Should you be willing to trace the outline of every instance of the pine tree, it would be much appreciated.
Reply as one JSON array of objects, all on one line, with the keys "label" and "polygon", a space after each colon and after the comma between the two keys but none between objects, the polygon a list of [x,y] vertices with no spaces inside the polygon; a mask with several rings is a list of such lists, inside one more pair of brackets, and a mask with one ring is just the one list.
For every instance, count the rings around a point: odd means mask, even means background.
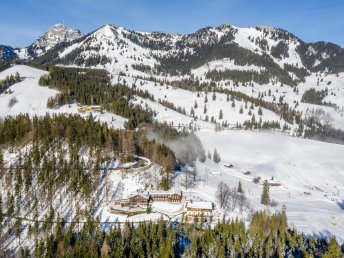
[{"label": "pine tree", "polygon": [[258,115],[262,116],[263,114],[262,108],[260,106],[258,110]]},{"label": "pine tree", "polygon": [[244,193],[241,182],[240,180],[238,184],[237,192],[242,193]]},{"label": "pine tree", "polygon": [[339,258],[343,257],[340,248],[337,243],[336,239],[333,236],[330,241],[328,249],[323,256],[323,258]]},{"label": "pine tree", "polygon": [[219,113],[219,118],[220,120],[223,119],[223,115],[222,108]]},{"label": "pine tree", "polygon": [[195,114],[194,110],[195,109],[191,108],[190,115],[193,117]]},{"label": "pine tree", "polygon": [[18,72],[16,72],[15,75],[15,80],[16,82],[20,82],[20,76]]},{"label": "pine tree", "polygon": [[264,183],[263,190],[261,198],[261,203],[265,205],[269,205],[270,201],[269,190],[269,185],[267,180],[265,180]]},{"label": "pine tree", "polygon": [[219,153],[218,154],[216,147],[214,150],[213,157],[213,161],[218,164],[221,160]]}]

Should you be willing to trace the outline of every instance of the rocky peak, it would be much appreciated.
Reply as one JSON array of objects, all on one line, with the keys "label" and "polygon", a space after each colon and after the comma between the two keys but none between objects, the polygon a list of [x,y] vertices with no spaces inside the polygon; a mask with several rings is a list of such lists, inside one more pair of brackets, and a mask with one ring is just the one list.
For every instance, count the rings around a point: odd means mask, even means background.
[{"label": "rocky peak", "polygon": [[81,32],[78,30],[73,28],[69,28],[64,25],[65,24],[56,24],[49,28],[47,32],[42,36],[37,39],[31,46],[32,47],[32,51],[38,56],[42,55],[50,49],[61,43],[70,42],[79,38],[82,36]]}]

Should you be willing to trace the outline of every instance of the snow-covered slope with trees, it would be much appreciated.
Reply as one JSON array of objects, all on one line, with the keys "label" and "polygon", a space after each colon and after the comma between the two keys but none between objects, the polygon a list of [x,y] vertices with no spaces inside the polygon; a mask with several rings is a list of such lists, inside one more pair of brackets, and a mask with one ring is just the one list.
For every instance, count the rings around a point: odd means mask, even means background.
[{"label": "snow-covered slope with trees", "polygon": [[[318,120],[327,125],[330,120],[332,127],[343,128],[342,120],[343,110],[342,95],[344,90],[341,75],[344,70],[344,64],[339,57],[343,55],[343,49],[331,43],[306,43],[289,32],[281,29],[264,26],[248,28],[240,28],[226,24],[216,27],[206,27],[188,35],[170,34],[159,32],[136,32],[112,24],[108,24],[83,37],[65,45],[52,49],[35,61],[41,64],[54,64],[77,67],[105,68],[114,76],[124,76],[128,78],[139,78],[150,81],[154,81],[158,84],[164,83],[179,87],[187,87],[187,90],[209,90],[213,87],[222,88],[243,93],[249,96],[276,104],[287,104],[305,119],[312,115],[322,115]],[[323,105],[303,100],[303,94],[312,88],[324,92]],[[190,107],[185,106],[187,112]]]},{"label": "snow-covered slope with trees", "polygon": [[[30,116],[50,114],[76,114],[80,103],[75,100],[75,90],[97,89],[88,96],[79,95],[80,99],[88,104],[114,98],[113,103],[105,102],[100,104],[120,113],[128,119],[107,111],[81,114],[82,118],[105,122],[113,128],[124,128],[125,123],[145,112],[151,114],[152,122],[165,122],[180,131],[184,130],[193,131],[198,136],[208,156],[204,160],[183,166],[170,177],[174,187],[179,187],[190,197],[215,202],[218,219],[225,214],[231,219],[237,216],[247,222],[253,210],[265,209],[271,212],[281,210],[285,204],[290,225],[310,235],[335,236],[344,243],[343,212],[344,208],[344,165],[342,155],[344,151],[344,50],[335,44],[320,42],[308,44],[285,30],[263,26],[252,28],[240,28],[225,24],[218,27],[207,27],[187,35],[171,34],[160,32],[136,32],[109,23],[83,37],[79,31],[59,25],[54,26],[43,36],[28,48],[22,49],[2,48],[1,56],[7,60],[31,56],[35,65],[55,65],[59,67],[90,68],[105,69],[111,81],[105,90],[79,85],[71,90],[65,85],[57,85],[53,88],[39,86],[40,76],[50,85],[48,72],[23,65],[16,65],[0,73],[0,81],[19,72],[20,81],[10,86],[0,96],[0,118],[27,112]],[[111,182],[111,186],[121,186],[125,196],[138,188],[147,188],[148,184],[139,172],[124,176],[114,171],[102,178],[98,190],[102,194],[92,197],[101,204],[93,215],[108,221],[125,221],[126,217],[111,214],[104,199],[105,181]],[[249,204],[243,212],[237,206],[231,210],[220,209],[216,193],[219,182],[223,182],[235,188],[240,180]],[[60,200],[65,188],[54,197],[53,205],[61,208],[61,216],[71,219],[66,210],[70,208],[71,214],[76,215],[77,206]],[[268,207],[260,203],[264,179],[271,184],[270,193],[273,203]],[[135,121],[131,124],[136,133],[147,129],[147,138],[154,138],[146,127],[146,123],[139,124]],[[159,216],[155,214],[132,217],[131,221],[156,220]],[[47,101],[51,98],[56,98],[54,104],[62,100],[67,104],[47,109]],[[164,142],[176,152],[183,143]],[[18,154],[6,150],[8,161],[14,160]],[[79,154],[82,159],[89,160],[88,149]],[[184,183],[189,174],[195,175],[191,184]],[[7,243],[12,247],[17,247],[14,238]],[[129,94],[118,98],[116,90]],[[170,211],[171,206],[161,205],[162,210]],[[180,216],[170,214],[173,220],[180,221]],[[221,159],[214,162],[215,149]],[[149,169],[155,176],[162,180],[154,169]],[[65,92],[57,99],[58,89]],[[133,111],[131,103],[141,108]],[[132,131],[123,129],[121,136]],[[131,145],[124,152],[130,152],[134,149]],[[121,102],[130,104],[122,109]],[[125,84],[130,91],[120,88]],[[76,73],[88,73],[78,69]],[[141,143],[142,137],[134,140]],[[42,217],[47,216],[47,212],[42,212]],[[119,145],[127,145],[124,140]]]},{"label": "snow-covered slope with trees", "polygon": [[[25,113],[29,114],[31,117],[36,115],[39,116],[43,116],[48,113],[53,114],[78,114],[78,107],[76,104],[63,106],[58,109],[51,109],[47,108],[47,103],[48,99],[55,96],[59,91],[45,87],[39,86],[38,82],[41,76],[48,74],[48,72],[24,65],[16,65],[0,73],[0,81],[11,75],[18,73],[22,81],[9,87],[7,92],[0,94],[0,118],[3,118],[7,116],[13,116]],[[101,113],[95,111],[92,115],[94,120],[106,122],[111,126],[117,128],[122,128],[127,119],[116,115],[112,113],[105,112]],[[82,114],[86,118],[90,113]]]}]

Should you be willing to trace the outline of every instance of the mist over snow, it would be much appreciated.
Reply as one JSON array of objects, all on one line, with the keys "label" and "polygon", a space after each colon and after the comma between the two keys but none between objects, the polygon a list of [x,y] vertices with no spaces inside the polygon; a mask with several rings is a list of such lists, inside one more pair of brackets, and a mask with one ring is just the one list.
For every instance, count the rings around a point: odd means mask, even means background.
[{"label": "mist over snow", "polygon": [[197,135],[191,133],[186,136],[181,136],[176,139],[172,140],[167,140],[157,133],[156,133],[151,130],[147,130],[147,138],[150,140],[155,140],[160,143],[164,144],[168,147],[174,152],[177,159],[181,165],[187,165],[194,166],[196,159],[202,160],[206,159],[205,158],[205,151],[201,142]]}]

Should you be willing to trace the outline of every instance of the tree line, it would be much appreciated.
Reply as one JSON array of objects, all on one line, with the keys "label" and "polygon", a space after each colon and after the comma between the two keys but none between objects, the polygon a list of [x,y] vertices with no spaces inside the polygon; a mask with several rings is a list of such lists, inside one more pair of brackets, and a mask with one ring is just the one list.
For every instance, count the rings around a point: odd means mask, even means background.
[{"label": "tree line", "polygon": [[121,226],[114,226],[105,231],[99,220],[88,217],[82,228],[78,230],[78,223],[66,224],[62,222],[56,224],[52,232],[36,242],[33,250],[22,248],[21,253],[22,257],[147,257],[164,257],[168,258],[190,257],[314,257],[337,258],[343,257],[343,253],[335,238],[327,238],[311,236],[306,236],[294,229],[288,228],[285,210],[270,216],[263,212],[254,213],[247,229],[242,221],[235,219],[228,222],[223,219],[212,228],[205,225],[203,220],[187,223],[183,220],[176,225],[159,220],[158,222],[142,222],[136,226],[129,222]]},{"label": "tree line", "polygon": [[12,74],[8,76],[6,76],[6,78],[2,80],[0,80],[0,94],[1,94],[6,91],[9,87],[16,83],[20,82],[21,80],[20,76],[18,72],[16,72],[15,75]]}]

